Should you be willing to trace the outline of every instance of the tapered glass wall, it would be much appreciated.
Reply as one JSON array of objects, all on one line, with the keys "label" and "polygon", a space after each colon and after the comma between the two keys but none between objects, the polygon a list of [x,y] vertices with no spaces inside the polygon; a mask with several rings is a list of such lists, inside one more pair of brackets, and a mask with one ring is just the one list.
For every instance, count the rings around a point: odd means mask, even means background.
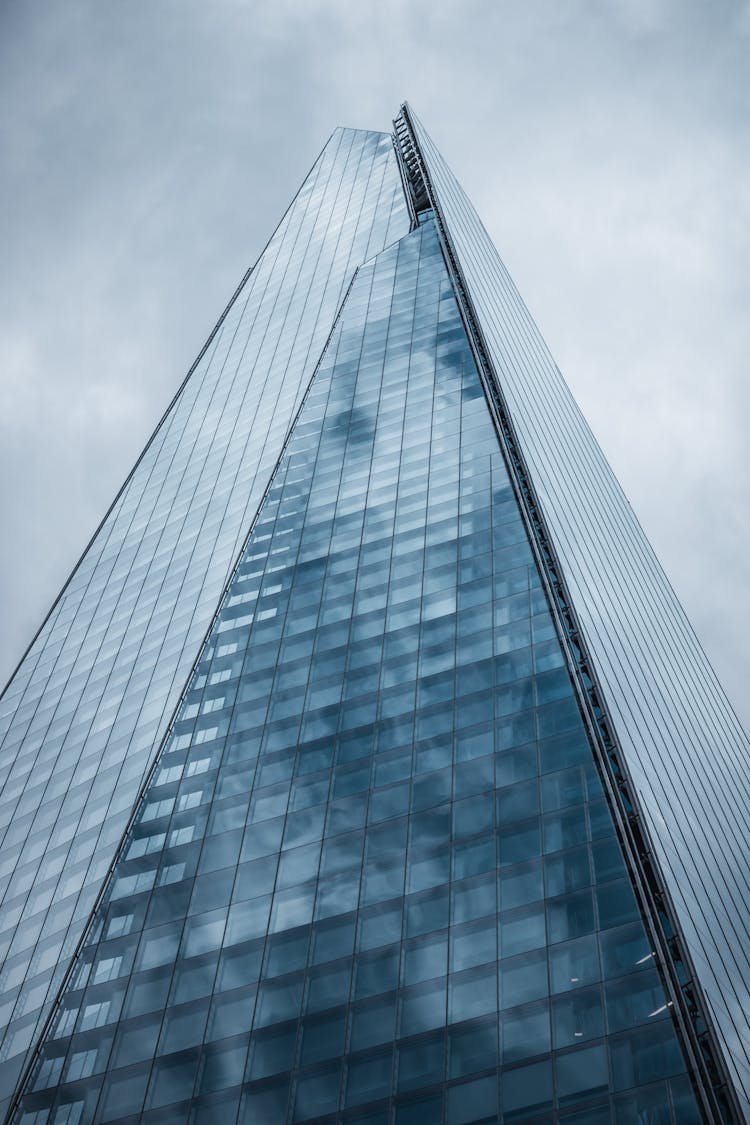
[{"label": "tapered glass wall", "polygon": [[492,1122],[644,1122],[686,1125],[699,1119],[653,951],[646,936],[429,212],[419,228],[359,270],[245,547],[44,1043],[15,1121],[24,1122],[359,1122],[363,1125]]},{"label": "tapered glass wall", "polygon": [[407,211],[391,139],[387,134],[338,128],[322,152],[253,270],[249,273],[68,582],[0,701],[0,1115],[55,995],[125,827],[144,776],[173,713],[242,542],[262,496],[356,266],[408,231]]},{"label": "tapered glass wall", "polygon": [[596,671],[601,697],[605,700],[661,878],[675,908],[675,919],[688,949],[745,1114],[750,1118],[750,744],[643,530],[470,201],[422,125],[412,114],[417,144],[481,330],[488,354]]}]

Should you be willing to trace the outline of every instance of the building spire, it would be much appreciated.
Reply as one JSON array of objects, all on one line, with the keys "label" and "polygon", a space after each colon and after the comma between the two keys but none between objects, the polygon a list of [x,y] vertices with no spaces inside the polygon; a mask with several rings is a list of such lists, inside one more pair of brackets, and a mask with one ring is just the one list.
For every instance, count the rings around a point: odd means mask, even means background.
[{"label": "building spire", "polygon": [[415,219],[418,214],[431,206],[425,181],[417,153],[410,117],[408,103],[404,102],[401,106],[398,114],[394,120],[394,141],[402,174],[409,199],[410,206],[413,211]]}]

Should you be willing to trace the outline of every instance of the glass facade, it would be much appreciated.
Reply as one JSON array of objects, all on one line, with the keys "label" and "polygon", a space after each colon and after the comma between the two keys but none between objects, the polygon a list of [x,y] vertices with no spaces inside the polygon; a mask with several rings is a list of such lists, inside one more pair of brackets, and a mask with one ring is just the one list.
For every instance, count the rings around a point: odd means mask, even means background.
[{"label": "glass facade", "polygon": [[[689,1125],[750,1119],[713,1113],[707,1078],[675,989],[676,942],[686,942],[707,1002],[696,992],[694,1017],[717,1033],[741,1100],[746,1089],[748,910],[746,743],[630,510],[468,201],[419,122],[404,109],[396,135],[336,129],[254,268],[247,275],[0,700],[0,1107],[14,1125],[160,1122],[361,1125]],[[661,943],[662,917],[645,890],[580,683],[517,466],[506,456],[497,393],[513,424],[633,784],[631,790],[680,926],[672,946]]]},{"label": "glass facade", "polygon": [[632,509],[469,200],[421,124],[412,113],[417,144],[487,346],[487,350],[542,510],[617,736],[651,850],[708,1005],[745,1117],[750,1118],[750,745]]},{"label": "glass facade", "polygon": [[640,916],[430,215],[419,228],[360,269],[267,493],[43,1046],[16,1120],[24,1123],[96,1121],[409,1122],[697,1122],[699,1118],[655,960]]},{"label": "glass facade", "polygon": [[245,280],[78,565],[2,697],[0,715],[0,1111],[12,1089],[87,920],[147,770],[175,708],[248,527],[253,518],[356,265],[408,231],[408,216],[391,139],[387,134],[336,129],[252,271]]}]

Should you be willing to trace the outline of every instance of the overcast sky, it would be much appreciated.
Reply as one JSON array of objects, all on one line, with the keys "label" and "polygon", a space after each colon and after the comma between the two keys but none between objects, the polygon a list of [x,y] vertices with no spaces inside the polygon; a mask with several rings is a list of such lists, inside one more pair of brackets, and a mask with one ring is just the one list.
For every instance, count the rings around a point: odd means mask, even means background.
[{"label": "overcast sky", "polygon": [[474,201],[633,503],[746,727],[750,725],[748,685],[750,438],[748,279],[750,254],[750,4],[740,0],[297,0],[0,0],[0,529],[0,681],[10,673],[244,271],[257,255],[335,124],[387,130],[401,100],[408,97]]}]

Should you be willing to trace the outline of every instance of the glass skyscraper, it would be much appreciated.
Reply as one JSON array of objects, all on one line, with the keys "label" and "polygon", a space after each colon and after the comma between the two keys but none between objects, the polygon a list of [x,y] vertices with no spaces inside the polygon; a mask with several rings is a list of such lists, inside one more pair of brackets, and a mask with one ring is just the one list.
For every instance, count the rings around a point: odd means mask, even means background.
[{"label": "glass skyscraper", "polygon": [[159,1122],[462,1125],[481,1122],[670,1125],[750,1121],[750,747],[642,531],[473,209],[413,112],[403,105],[392,134],[336,129],[254,267],[247,274],[10,681],[0,712],[0,1098],[13,1125]]}]

